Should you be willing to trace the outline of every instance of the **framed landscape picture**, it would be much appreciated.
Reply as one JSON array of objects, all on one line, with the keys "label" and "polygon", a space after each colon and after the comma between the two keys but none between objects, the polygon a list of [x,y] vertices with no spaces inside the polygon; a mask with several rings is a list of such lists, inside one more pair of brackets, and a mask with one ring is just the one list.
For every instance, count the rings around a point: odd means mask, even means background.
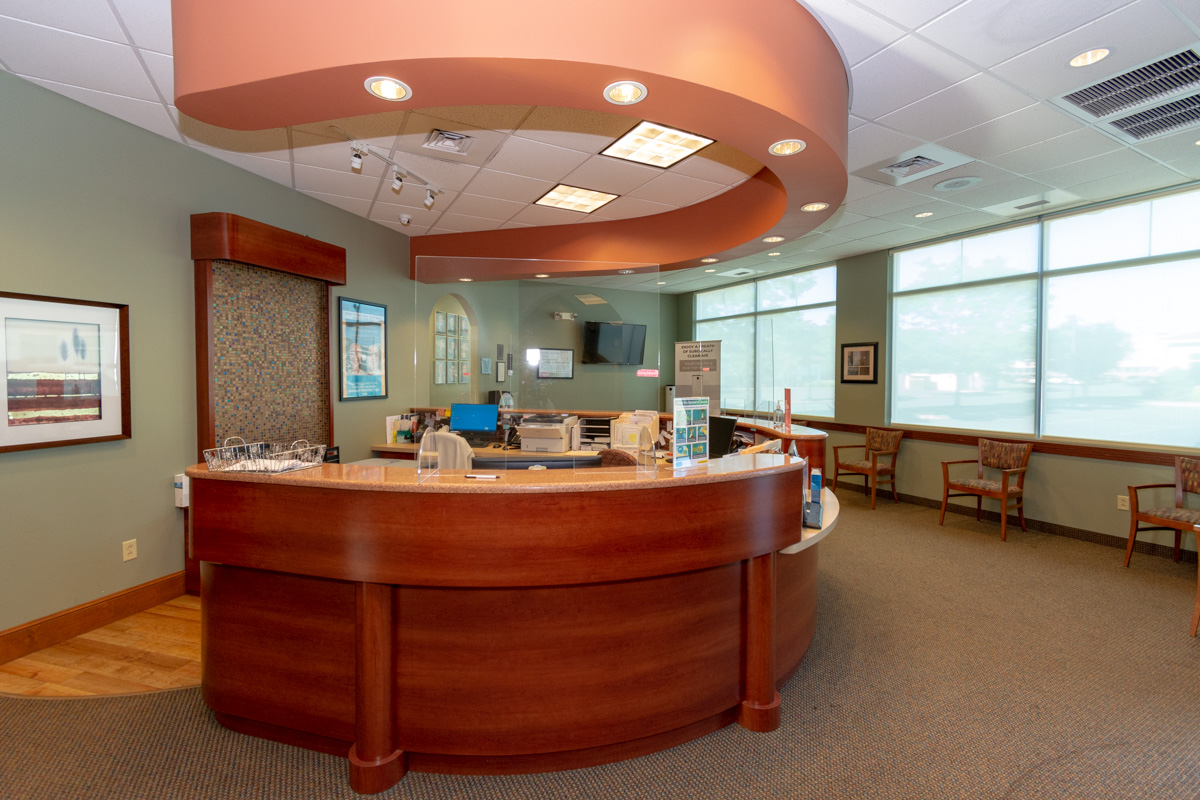
[{"label": "framed landscape picture", "polygon": [[0,396],[0,452],[33,449],[131,438],[128,306],[124,305],[0,292],[0,361],[3,365],[4,392]]},{"label": "framed landscape picture", "polygon": [[386,306],[339,296],[338,301],[340,384],[340,400],[387,398],[386,319]]}]

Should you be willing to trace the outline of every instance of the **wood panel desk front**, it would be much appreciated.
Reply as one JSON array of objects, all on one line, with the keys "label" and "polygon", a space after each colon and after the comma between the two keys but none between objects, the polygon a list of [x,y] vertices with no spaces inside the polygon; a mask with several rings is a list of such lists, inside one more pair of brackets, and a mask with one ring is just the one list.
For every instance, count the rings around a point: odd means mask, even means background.
[{"label": "wood panel desk front", "polygon": [[815,633],[817,543],[836,522],[837,500],[826,491],[826,527],[819,531],[800,528],[804,465],[801,460],[770,454],[727,458],[690,474],[639,475],[634,468],[516,471],[484,483],[450,472],[418,485],[415,470],[332,464],[283,476],[234,475],[192,466],[193,548],[203,565],[203,698],[227,728],[349,757],[351,786],[359,792],[381,792],[410,770],[470,774],[501,774],[565,769],[616,761],[672,747],[734,722],[761,732],[779,725],[779,687],[797,667]]}]

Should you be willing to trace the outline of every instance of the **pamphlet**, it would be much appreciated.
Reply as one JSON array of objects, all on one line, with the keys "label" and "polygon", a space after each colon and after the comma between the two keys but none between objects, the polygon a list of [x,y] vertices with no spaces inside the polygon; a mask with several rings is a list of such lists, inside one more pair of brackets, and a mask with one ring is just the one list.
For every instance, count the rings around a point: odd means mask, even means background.
[{"label": "pamphlet", "polygon": [[709,421],[709,397],[676,397],[674,401],[673,414],[674,439],[673,452],[673,467],[678,470],[697,466],[708,463]]}]

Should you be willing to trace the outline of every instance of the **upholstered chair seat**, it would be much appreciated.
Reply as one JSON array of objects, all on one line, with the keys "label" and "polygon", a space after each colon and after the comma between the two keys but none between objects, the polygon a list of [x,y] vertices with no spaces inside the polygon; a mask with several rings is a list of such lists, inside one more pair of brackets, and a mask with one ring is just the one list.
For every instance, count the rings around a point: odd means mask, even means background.
[{"label": "upholstered chair seat", "polygon": [[[939,525],[943,524],[949,497],[972,496],[976,498],[977,520],[981,518],[982,498],[998,499],[1001,504],[1001,541],[1006,540],[1008,513],[1009,504],[1014,504],[1022,530],[1026,530],[1023,505],[1024,480],[1033,445],[1029,443],[1009,442],[980,439],[978,457],[974,459],[942,462],[944,489]],[[950,466],[958,464],[976,464],[976,476],[967,478],[950,476]],[[985,470],[999,471],[999,481],[985,476]]]},{"label": "upholstered chair seat", "polygon": [[[835,466],[831,490],[836,491],[839,476],[843,473],[856,474],[864,476],[865,486],[870,486],[871,508],[875,508],[877,488],[880,483],[891,483],[894,502],[898,502],[895,483],[896,464],[900,442],[904,432],[882,429],[867,428],[865,445],[842,445],[833,447]],[[841,451],[856,450],[865,451],[865,459],[844,458]]]}]

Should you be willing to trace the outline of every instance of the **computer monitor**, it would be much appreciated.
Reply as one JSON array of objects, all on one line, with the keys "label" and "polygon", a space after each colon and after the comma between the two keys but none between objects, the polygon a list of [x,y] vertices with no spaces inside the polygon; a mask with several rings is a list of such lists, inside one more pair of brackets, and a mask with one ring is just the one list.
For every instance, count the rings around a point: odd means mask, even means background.
[{"label": "computer monitor", "polygon": [[518,451],[512,455],[475,455],[472,464],[472,470],[526,470],[535,465],[542,466],[548,469],[569,469],[602,466],[602,457],[598,454],[567,458],[550,458],[527,452]]},{"label": "computer monitor", "polygon": [[497,429],[499,409],[498,404],[478,404],[456,403],[451,405],[451,410],[449,427],[452,432],[475,433],[494,433]]},{"label": "computer monitor", "polygon": [[709,458],[719,458],[728,454],[731,448],[737,421],[736,417],[716,416],[711,416],[709,420]]}]

